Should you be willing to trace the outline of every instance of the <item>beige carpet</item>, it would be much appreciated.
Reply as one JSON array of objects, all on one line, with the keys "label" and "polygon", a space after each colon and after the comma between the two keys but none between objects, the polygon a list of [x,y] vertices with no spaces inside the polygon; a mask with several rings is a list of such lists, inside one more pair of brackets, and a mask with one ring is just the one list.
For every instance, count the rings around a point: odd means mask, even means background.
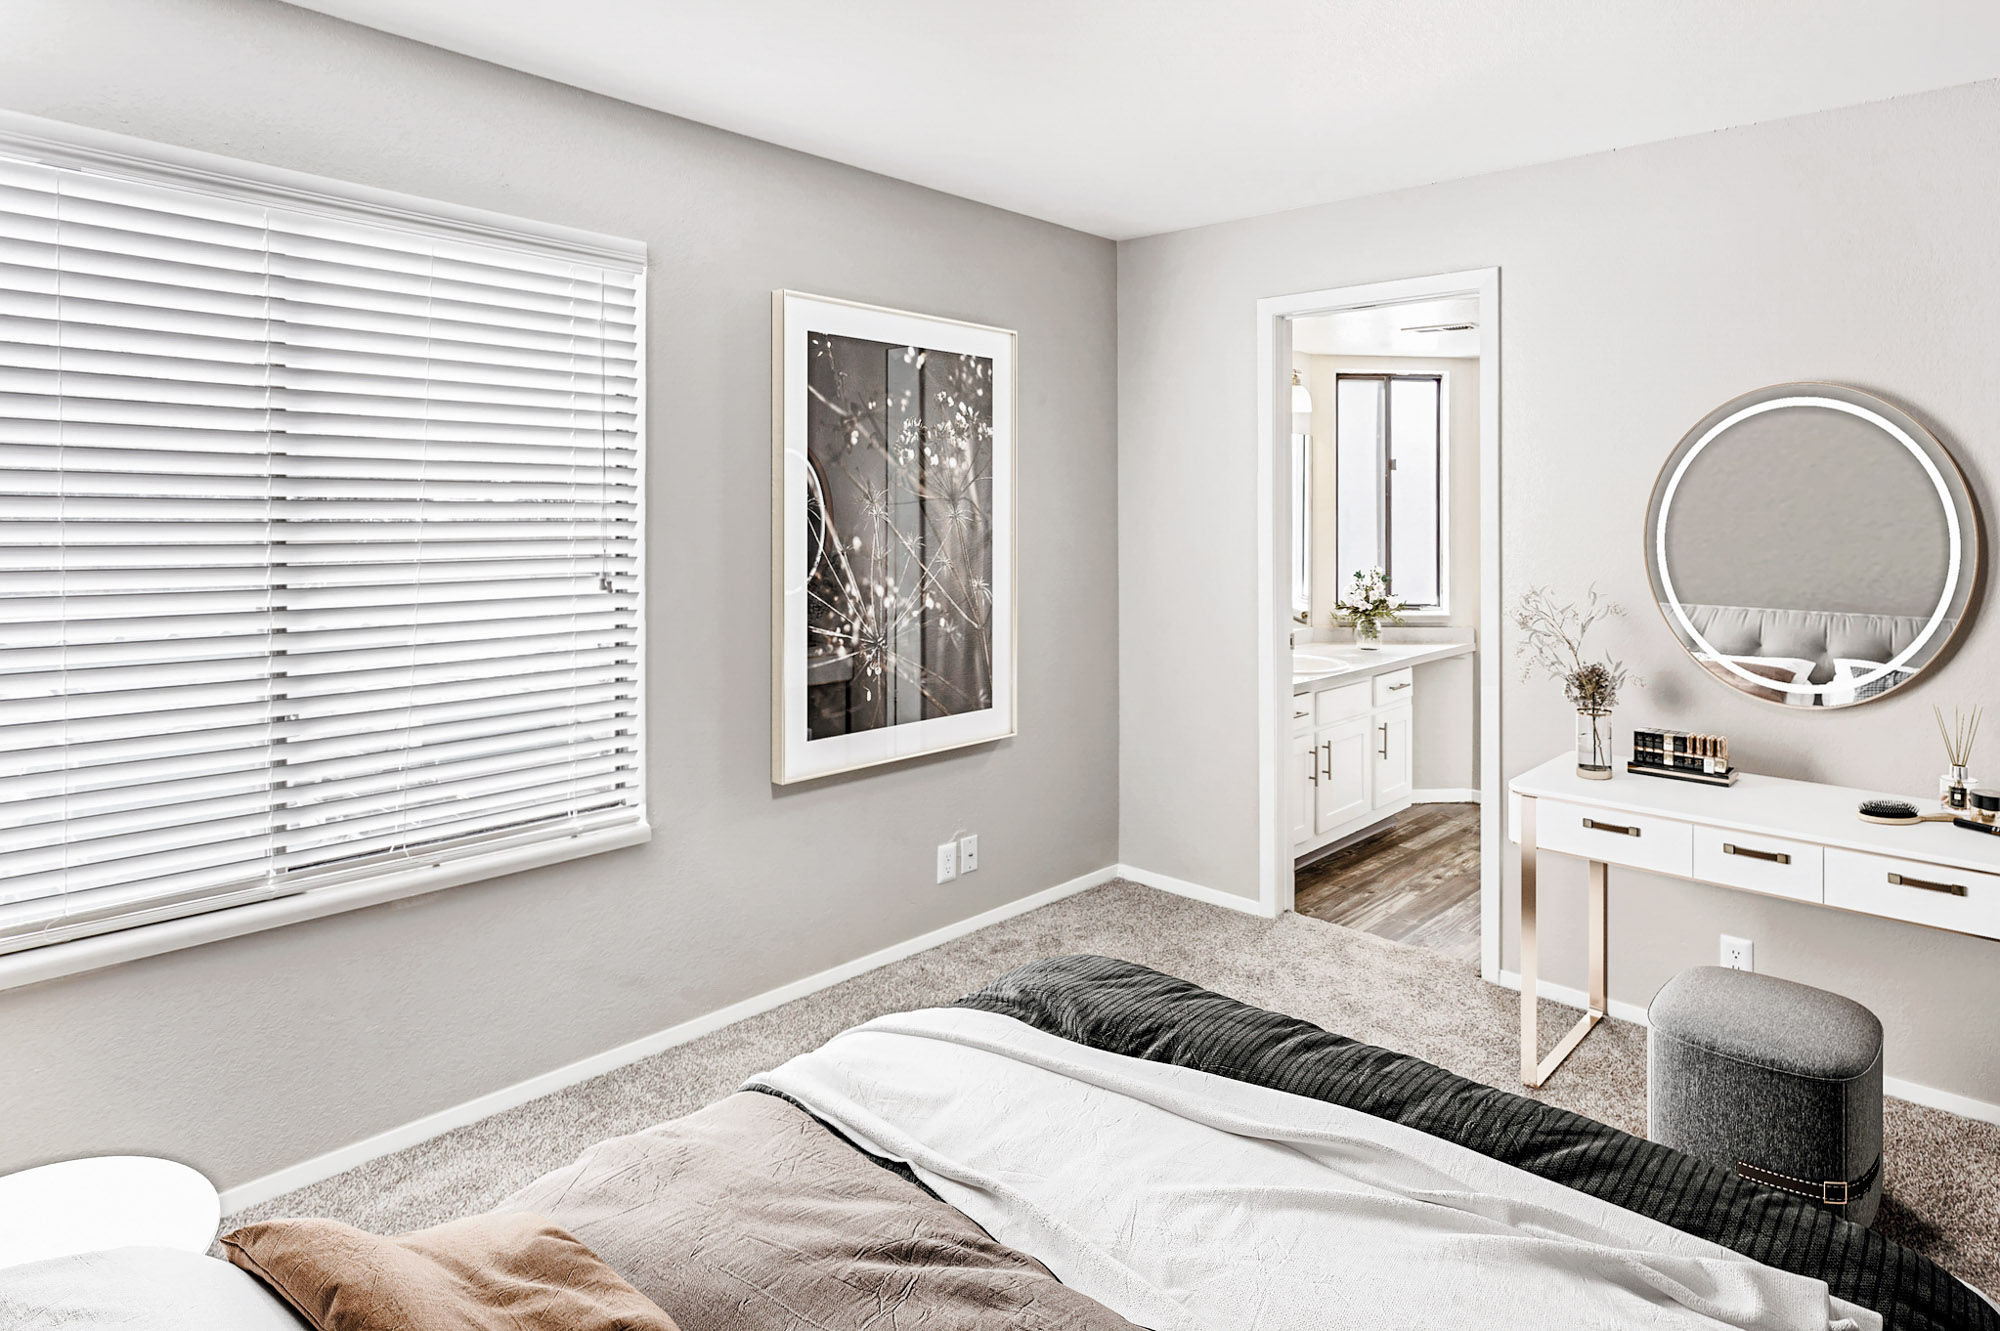
[{"label": "beige carpet", "polygon": [[[690,1112],[731,1092],[742,1080],[875,1015],[951,1001],[1019,962],[1078,951],[1129,959],[1368,1042],[1412,1053],[1469,1077],[1517,1092],[1516,996],[1479,980],[1476,969],[1448,957],[1296,915],[1269,922],[1118,881],[997,925],[233,1216],[231,1225],[279,1215],[327,1215],[382,1234],[404,1231],[481,1210],[599,1140]],[[1886,1115],[1886,1197],[1876,1227],[1986,1290],[2000,1289],[2000,1129],[1893,1099]],[[1614,1020],[1595,1032],[1537,1096],[1636,1133],[1645,1131],[1644,1031]],[[1545,1004],[1544,1030],[1564,1029],[1568,1010]]]}]

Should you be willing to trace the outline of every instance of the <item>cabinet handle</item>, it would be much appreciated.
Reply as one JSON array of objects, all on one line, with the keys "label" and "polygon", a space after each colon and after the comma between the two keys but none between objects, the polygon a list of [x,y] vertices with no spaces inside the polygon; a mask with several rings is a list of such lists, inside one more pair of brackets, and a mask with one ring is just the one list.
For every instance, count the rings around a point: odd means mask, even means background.
[{"label": "cabinet handle", "polygon": [[1722,847],[1723,854],[1750,858],[1789,866],[1791,859],[1788,853],[1766,851],[1724,843]]},{"label": "cabinet handle", "polygon": [[1316,760],[1308,771],[1309,782],[1316,788],[1319,783],[1320,777],[1319,766]]},{"label": "cabinet handle", "polygon": [[1411,681],[1405,681],[1403,682],[1395,683],[1388,686],[1389,691],[1399,691],[1411,687]]},{"label": "cabinet handle", "polygon": [[1622,825],[1600,822],[1587,817],[1582,819],[1582,825],[1585,829],[1598,830],[1635,837],[1640,837],[1643,830],[1635,826]]},{"label": "cabinet handle", "polygon": [[1330,780],[1332,776],[1331,765],[1331,740],[1323,742],[1320,747],[1323,756],[1324,768],[1324,775]]},{"label": "cabinet handle", "polygon": [[1907,877],[1898,873],[1891,872],[1886,876],[1889,884],[1907,886],[1962,897],[1969,893],[1965,885],[1939,882]]}]

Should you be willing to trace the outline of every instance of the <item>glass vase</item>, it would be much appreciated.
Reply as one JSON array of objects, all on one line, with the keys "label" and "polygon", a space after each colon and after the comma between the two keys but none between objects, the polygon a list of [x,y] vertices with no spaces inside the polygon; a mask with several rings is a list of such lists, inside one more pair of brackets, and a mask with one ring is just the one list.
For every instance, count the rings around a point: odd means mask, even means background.
[{"label": "glass vase", "polygon": [[1354,626],[1355,641],[1359,648],[1365,650],[1374,650],[1380,648],[1380,627],[1375,621],[1368,619],[1357,619]]},{"label": "glass vase", "polygon": [[1578,776],[1585,779],[1600,780],[1610,779],[1613,773],[1612,714],[1608,709],[1600,710],[1578,709],[1576,716],[1576,767]]}]

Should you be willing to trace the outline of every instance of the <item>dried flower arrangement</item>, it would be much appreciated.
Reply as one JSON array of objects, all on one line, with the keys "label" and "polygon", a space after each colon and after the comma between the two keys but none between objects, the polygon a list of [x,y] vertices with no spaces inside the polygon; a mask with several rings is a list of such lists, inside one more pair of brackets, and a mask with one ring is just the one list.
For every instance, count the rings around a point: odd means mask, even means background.
[{"label": "dried flower arrangement", "polygon": [[1628,685],[1643,687],[1644,680],[1630,674],[1623,664],[1608,654],[1600,661],[1583,659],[1584,641],[1591,627],[1605,619],[1624,616],[1622,605],[1603,599],[1592,584],[1581,604],[1559,600],[1550,588],[1532,587],[1517,600],[1512,619],[1522,635],[1516,650],[1523,660],[1522,679],[1526,681],[1539,671],[1562,682],[1567,700],[1581,712],[1608,713],[1617,703],[1621,690]]},{"label": "dried flower arrangement", "polygon": [[1381,623],[1396,625],[1403,623],[1400,612],[1408,607],[1391,596],[1387,575],[1381,568],[1355,572],[1351,587],[1345,595],[1336,600],[1332,619],[1335,624],[1355,628],[1357,638],[1368,644],[1379,637]]}]

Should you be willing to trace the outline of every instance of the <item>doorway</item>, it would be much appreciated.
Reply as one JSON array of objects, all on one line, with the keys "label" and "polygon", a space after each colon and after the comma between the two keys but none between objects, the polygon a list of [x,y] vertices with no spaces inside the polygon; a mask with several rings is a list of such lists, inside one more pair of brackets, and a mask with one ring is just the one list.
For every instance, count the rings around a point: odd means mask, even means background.
[{"label": "doorway", "polygon": [[[1289,908],[1477,961],[1489,981],[1498,975],[1499,866],[1504,805],[1499,796],[1499,548],[1499,294],[1496,268],[1289,295],[1260,301],[1259,581],[1261,904],[1273,915]],[[1334,619],[1340,603],[1353,604],[1353,577],[1378,572],[1404,610],[1376,652]]]}]

